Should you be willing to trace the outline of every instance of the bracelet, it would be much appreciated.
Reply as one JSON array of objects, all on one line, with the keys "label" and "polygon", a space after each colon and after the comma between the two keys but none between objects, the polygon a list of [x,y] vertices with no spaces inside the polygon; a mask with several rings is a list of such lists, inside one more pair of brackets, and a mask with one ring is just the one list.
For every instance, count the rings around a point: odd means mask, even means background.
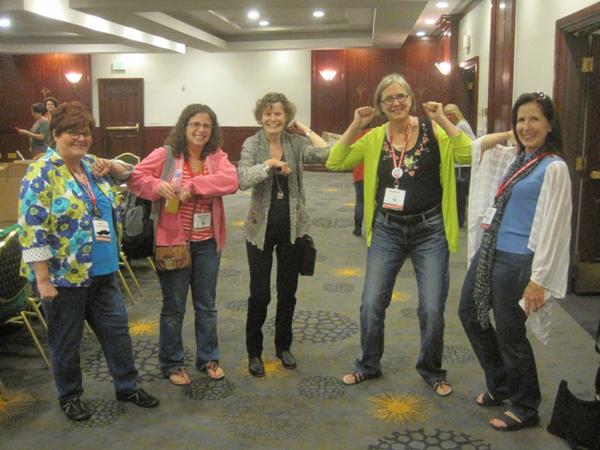
[{"label": "bracelet", "polygon": [[311,136],[310,135],[314,132],[313,131],[309,129],[310,130],[306,133],[305,134],[307,138]]}]

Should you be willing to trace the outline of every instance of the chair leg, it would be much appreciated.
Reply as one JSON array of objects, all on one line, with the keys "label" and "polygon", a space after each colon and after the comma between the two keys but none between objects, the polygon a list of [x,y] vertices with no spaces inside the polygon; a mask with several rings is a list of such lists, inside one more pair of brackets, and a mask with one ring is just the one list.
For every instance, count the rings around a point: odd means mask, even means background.
[{"label": "chair leg", "polygon": [[39,352],[42,357],[48,368],[50,368],[50,363],[43,348],[40,343],[34,330],[29,321],[26,311],[21,311],[20,315],[28,330]]},{"label": "chair leg", "polygon": [[142,293],[141,287],[138,280],[133,271],[127,259],[126,255],[122,252],[120,252],[120,258],[123,263],[125,266],[128,272],[135,284],[140,295],[141,296],[143,296],[143,291]]},{"label": "chair leg", "polygon": [[47,333],[48,331],[48,327],[44,317],[39,307],[35,298],[29,297],[28,301],[28,305],[29,305],[44,328]]},{"label": "chair leg", "polygon": [[121,271],[122,270],[118,270],[118,274],[121,282],[126,293],[132,305],[135,305],[135,302],[133,296],[129,287],[127,284],[125,279]]},{"label": "chair leg", "polygon": [[151,257],[147,257],[147,260],[154,271],[155,272],[157,272],[156,267]]}]

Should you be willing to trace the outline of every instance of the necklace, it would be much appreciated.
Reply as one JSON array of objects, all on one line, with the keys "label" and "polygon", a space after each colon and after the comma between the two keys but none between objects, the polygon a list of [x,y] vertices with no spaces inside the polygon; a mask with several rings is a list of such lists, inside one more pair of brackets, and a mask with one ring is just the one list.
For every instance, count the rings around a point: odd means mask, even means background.
[{"label": "necklace", "polygon": [[278,191],[276,195],[276,196],[278,200],[283,200],[285,196],[280,184],[277,174],[274,175],[276,182]]},{"label": "necklace", "polygon": [[390,136],[388,140],[390,157],[392,158],[393,168],[391,174],[395,181],[396,189],[399,183],[399,179],[403,176],[404,171],[403,171],[402,167],[404,160],[405,154],[412,131],[412,124],[410,118],[405,129],[404,138],[404,142],[402,146],[399,146],[400,152],[398,159],[397,160],[393,143],[393,133],[390,126],[388,129]]}]

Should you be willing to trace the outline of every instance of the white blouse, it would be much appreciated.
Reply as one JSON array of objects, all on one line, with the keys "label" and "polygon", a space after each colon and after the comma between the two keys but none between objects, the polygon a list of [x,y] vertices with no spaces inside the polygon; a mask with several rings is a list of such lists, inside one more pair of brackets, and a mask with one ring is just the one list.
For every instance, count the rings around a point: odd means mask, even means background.
[{"label": "white blouse", "polygon": [[[545,297],[562,298],[566,295],[568,277],[572,206],[571,185],[567,164],[562,160],[555,160],[547,166],[538,200],[527,247],[534,253],[532,265],[531,280],[545,289]],[[468,223],[468,260],[469,264],[480,246],[483,231],[480,227],[481,220],[487,209],[493,205],[496,191],[517,152],[517,148],[497,145],[481,154],[481,138],[472,142],[472,164],[469,194]]]}]

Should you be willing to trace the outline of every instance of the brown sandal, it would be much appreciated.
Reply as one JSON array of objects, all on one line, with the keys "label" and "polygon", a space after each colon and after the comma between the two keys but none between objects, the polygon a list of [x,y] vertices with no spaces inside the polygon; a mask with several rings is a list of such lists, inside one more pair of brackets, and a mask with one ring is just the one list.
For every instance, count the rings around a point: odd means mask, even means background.
[{"label": "brown sandal", "polygon": [[[449,382],[445,380],[440,380],[442,381],[437,381],[432,383],[431,387],[435,394],[439,396],[444,397],[450,395],[452,392],[452,387]],[[446,386],[449,388],[447,390],[443,390],[444,386]]]},{"label": "brown sandal", "polygon": [[347,385],[351,385],[358,384],[364,381],[368,378],[366,374],[365,374],[361,372],[353,371],[348,373],[342,377],[342,382]]},{"label": "brown sandal", "polygon": [[180,386],[186,386],[191,385],[192,381],[189,376],[185,367],[180,367],[177,369],[168,376],[169,380],[173,385]]}]

